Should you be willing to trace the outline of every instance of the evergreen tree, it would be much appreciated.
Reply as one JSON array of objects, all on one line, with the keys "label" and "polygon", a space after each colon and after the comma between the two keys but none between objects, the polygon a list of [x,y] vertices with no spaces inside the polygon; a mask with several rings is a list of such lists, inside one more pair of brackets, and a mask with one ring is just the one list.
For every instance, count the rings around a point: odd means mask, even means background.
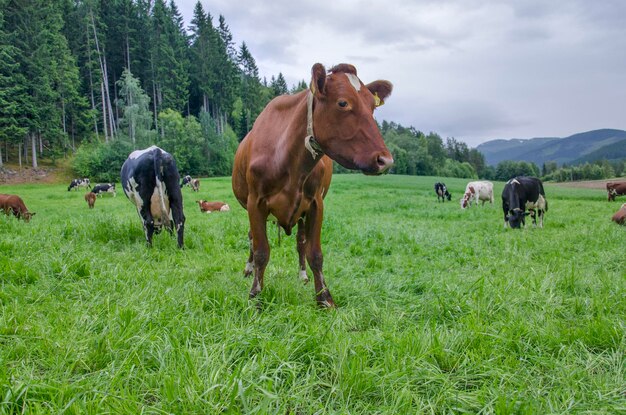
[{"label": "evergreen tree", "polygon": [[186,37],[179,24],[182,19],[176,7],[168,8],[163,0],[156,0],[152,12],[151,72],[153,107],[155,112],[168,108],[178,111],[182,111],[187,107],[188,99],[188,88],[189,84],[186,54]]},{"label": "evergreen tree", "polygon": [[240,122],[246,133],[251,129],[254,121],[260,112],[264,103],[262,93],[262,87],[257,68],[256,63],[245,42],[243,42],[240,48],[238,56],[238,64],[240,72],[240,96],[242,103],[242,109]]},{"label": "evergreen tree", "polygon": [[[0,0],[0,168],[3,164],[2,149],[2,144],[14,144],[20,141],[25,135],[28,130],[26,124],[26,120],[20,118],[31,112],[25,108],[29,101],[26,95],[26,80],[19,70],[19,65],[16,61],[15,56],[17,52],[14,46],[10,44],[9,39],[4,29],[4,15],[3,11],[8,1]],[[8,154],[3,155],[7,158]]]},{"label": "evergreen tree", "polygon": [[275,80],[272,76],[272,80],[270,84],[272,91],[274,97],[286,94],[289,92],[288,89],[287,84],[284,77],[282,73],[279,73],[278,77]]}]

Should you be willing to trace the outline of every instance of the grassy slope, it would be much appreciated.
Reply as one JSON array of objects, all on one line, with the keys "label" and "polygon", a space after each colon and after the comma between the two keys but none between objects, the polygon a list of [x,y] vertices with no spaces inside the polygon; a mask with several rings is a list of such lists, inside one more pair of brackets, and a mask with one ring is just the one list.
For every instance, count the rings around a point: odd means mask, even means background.
[{"label": "grassy slope", "polygon": [[[498,195],[495,205],[461,211],[458,201],[466,181],[447,178],[454,202],[438,204],[432,188],[435,178],[391,176],[376,178],[345,174],[335,177],[326,205],[323,234],[326,279],[339,308],[331,311],[319,310],[315,304],[312,284],[304,287],[298,280],[294,237],[283,238],[279,247],[275,232],[270,233],[273,250],[261,299],[262,312],[246,298],[252,282],[241,277],[247,254],[247,217],[232,196],[229,178],[203,180],[199,196],[184,188],[187,250],[181,251],[167,234],[156,235],[153,249],[146,249],[137,213],[123,195],[98,199],[95,210],[88,210],[81,192],[66,192],[66,185],[2,186],[0,192],[20,194],[36,217],[28,224],[0,216],[0,413],[300,413],[595,413],[626,412],[624,232],[609,221],[619,204],[606,202],[605,191],[546,186],[549,208],[544,229],[504,230]],[[202,215],[193,201],[198,198],[230,202],[231,213]],[[496,183],[496,196],[503,184]]]}]

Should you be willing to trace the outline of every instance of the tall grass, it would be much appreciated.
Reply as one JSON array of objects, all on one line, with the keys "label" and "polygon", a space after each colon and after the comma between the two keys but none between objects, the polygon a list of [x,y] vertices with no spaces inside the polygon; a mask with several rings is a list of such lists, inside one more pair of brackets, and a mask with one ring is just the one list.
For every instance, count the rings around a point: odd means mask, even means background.
[{"label": "tall grass", "polygon": [[[335,175],[327,200],[322,238],[325,255],[325,276],[339,309],[321,311],[315,304],[313,287],[299,282],[294,238],[270,232],[271,258],[259,303],[247,300],[251,281],[242,277],[247,254],[247,215],[233,198],[229,178],[204,179],[198,195],[184,188],[186,221],[185,250],[177,249],[175,239],[164,233],[155,236],[153,249],[146,248],[138,214],[124,196],[98,198],[94,210],[89,210],[80,192],[67,192],[67,185],[2,186],[0,192],[20,194],[35,216],[29,224],[0,216],[0,413],[128,414],[195,413],[367,414],[384,413],[607,414],[626,413],[625,316],[624,230],[609,221],[618,204],[607,202],[603,191],[545,186],[549,205],[544,229],[505,230],[499,197],[503,183],[496,183],[496,204],[462,211],[458,203],[466,181],[446,178],[454,202],[438,203],[432,187],[437,178],[390,176],[375,178],[353,175]],[[199,198],[229,202],[231,212],[202,214],[194,201]]]}]

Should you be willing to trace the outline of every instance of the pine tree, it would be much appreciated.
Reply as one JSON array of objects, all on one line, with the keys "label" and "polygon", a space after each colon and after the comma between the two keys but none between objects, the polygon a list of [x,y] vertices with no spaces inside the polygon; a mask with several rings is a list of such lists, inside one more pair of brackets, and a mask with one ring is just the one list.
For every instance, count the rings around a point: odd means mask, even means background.
[{"label": "pine tree", "polygon": [[[6,1],[2,0],[0,3],[0,168],[3,164],[2,149],[2,144],[15,144],[23,138],[28,130],[25,121],[19,119],[29,112],[24,108],[28,101],[26,94],[26,80],[19,70],[19,65],[16,61],[15,56],[17,52],[14,46],[9,43],[8,37],[4,29],[4,15],[3,11],[6,5]],[[7,158],[8,154],[3,155]]]},{"label": "pine tree", "polygon": [[275,80],[272,76],[272,81],[270,84],[272,91],[274,97],[286,94],[288,93],[288,89],[287,84],[284,77],[282,73],[279,73],[278,77]]},{"label": "pine tree", "polygon": [[246,133],[251,129],[254,121],[260,112],[264,103],[262,93],[262,87],[257,68],[256,63],[245,42],[243,42],[240,48],[238,56],[238,63],[241,75],[240,84],[240,95],[242,102],[242,121]]}]

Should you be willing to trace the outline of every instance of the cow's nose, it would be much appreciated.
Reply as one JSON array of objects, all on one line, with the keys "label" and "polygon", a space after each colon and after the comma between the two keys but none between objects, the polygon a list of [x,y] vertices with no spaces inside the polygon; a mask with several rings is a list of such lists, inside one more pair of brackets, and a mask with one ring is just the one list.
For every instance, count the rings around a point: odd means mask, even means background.
[{"label": "cow's nose", "polygon": [[394,165],[394,161],[392,157],[382,156],[384,155],[379,155],[377,158],[377,163],[380,175],[381,174],[385,173]]}]

